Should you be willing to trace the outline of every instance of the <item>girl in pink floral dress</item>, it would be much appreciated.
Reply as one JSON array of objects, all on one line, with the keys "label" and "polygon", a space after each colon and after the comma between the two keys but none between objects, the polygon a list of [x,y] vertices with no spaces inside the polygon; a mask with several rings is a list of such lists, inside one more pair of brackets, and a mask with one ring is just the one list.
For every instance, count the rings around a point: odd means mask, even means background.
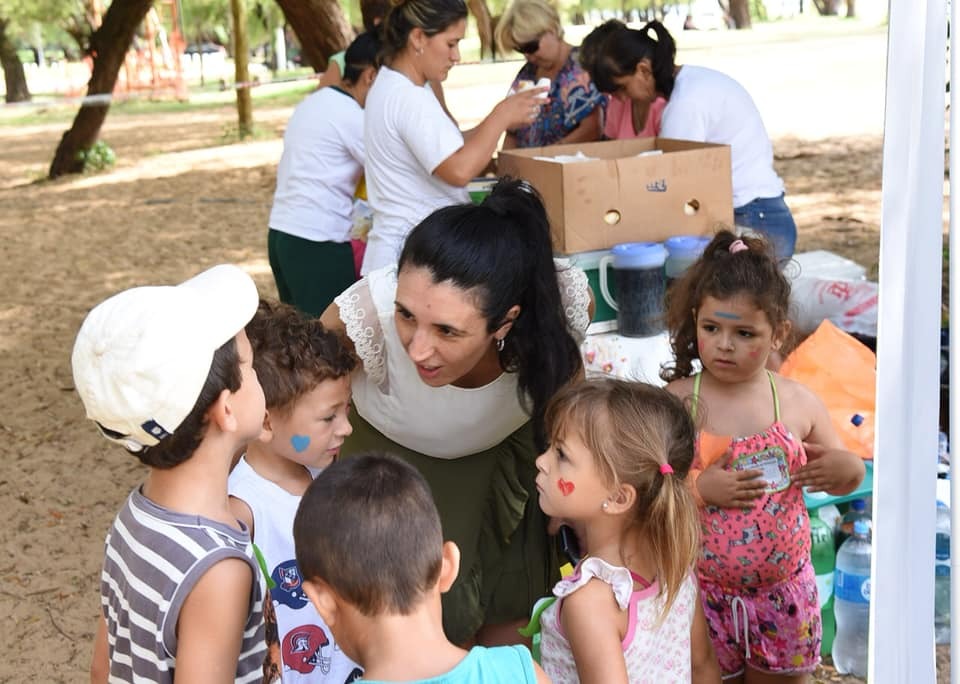
[{"label": "girl in pink floral dress", "polygon": [[[727,230],[717,234],[702,256],[670,290],[667,318],[677,362],[663,372],[669,391],[687,400],[699,428],[696,457],[691,470],[692,487],[699,504],[703,548],[698,567],[701,595],[713,645],[725,680],[748,682],[806,682],[819,661],[821,635],[820,612],[814,573],[810,558],[810,528],[802,487],[839,495],[854,490],[865,475],[861,459],[844,449],[823,404],[808,388],[766,369],[768,357],[782,346],[791,327],[787,316],[790,288],[768,244],[760,238],[739,238]],[[694,374],[693,360],[699,360],[703,370]]]},{"label": "girl in pink floral dress", "polygon": [[692,462],[695,431],[683,404],[660,387],[604,378],[568,386],[552,400],[546,418],[551,447],[537,459],[539,504],[545,513],[573,527],[585,555],[572,575],[554,586],[555,601],[541,614],[541,665],[555,684],[580,682],[678,684],[692,681],[718,684],[721,678],[711,646],[692,568],[700,551],[696,508],[684,480]]}]

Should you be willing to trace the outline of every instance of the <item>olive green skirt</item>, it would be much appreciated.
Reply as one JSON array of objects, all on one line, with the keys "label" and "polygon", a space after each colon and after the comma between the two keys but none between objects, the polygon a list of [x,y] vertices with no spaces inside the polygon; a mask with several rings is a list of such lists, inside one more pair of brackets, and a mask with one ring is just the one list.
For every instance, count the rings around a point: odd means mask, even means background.
[{"label": "olive green skirt", "polygon": [[539,597],[549,595],[554,583],[560,579],[557,544],[546,532],[547,519],[539,508],[535,482],[536,468],[532,426],[528,423],[488,450],[456,459],[434,458],[405,448],[386,437],[355,412],[350,417],[354,431],[344,444],[341,452],[345,458],[368,451],[383,451],[397,455],[417,468],[430,485],[440,515],[445,539],[456,542],[461,552],[460,576],[443,598],[443,622],[447,637],[454,643],[466,643],[483,624],[498,624],[528,617],[533,604]]}]

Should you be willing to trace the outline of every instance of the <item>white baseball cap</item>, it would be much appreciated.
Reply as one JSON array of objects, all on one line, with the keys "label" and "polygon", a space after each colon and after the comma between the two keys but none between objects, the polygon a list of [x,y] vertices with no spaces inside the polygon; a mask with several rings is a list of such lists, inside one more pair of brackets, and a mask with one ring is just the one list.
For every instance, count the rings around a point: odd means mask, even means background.
[{"label": "white baseball cap", "polygon": [[95,421],[105,437],[135,452],[157,444],[176,430],[194,407],[208,376],[216,350],[239,333],[252,318],[258,307],[259,295],[252,278],[236,265],[214,266],[177,286],[149,286],[132,288],[110,297],[92,309],[82,324],[73,348],[72,363],[75,386],[85,407],[87,417]]}]

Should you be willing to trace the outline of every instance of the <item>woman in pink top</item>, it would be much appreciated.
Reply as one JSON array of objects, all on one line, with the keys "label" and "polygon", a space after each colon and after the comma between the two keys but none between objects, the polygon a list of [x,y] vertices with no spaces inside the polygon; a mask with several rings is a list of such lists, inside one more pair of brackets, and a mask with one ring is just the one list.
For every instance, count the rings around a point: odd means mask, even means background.
[{"label": "woman in pink top", "polygon": [[[602,135],[608,139],[626,139],[642,137],[656,137],[660,134],[662,114],[667,104],[667,98],[656,90],[655,79],[648,73],[646,78],[631,79],[629,86],[621,87],[605,79],[596,86],[608,95]],[[598,68],[598,60],[603,58],[605,40],[622,26],[616,22],[607,22],[592,31],[584,40],[580,48],[579,60],[583,68],[590,73],[606,73]],[[646,63],[637,68],[650,70]]]},{"label": "woman in pink top", "polygon": [[606,139],[622,139],[652,137],[657,137],[660,133],[662,113],[668,101],[661,96],[657,96],[650,104],[635,100],[617,93],[609,97],[607,108],[603,133]]}]

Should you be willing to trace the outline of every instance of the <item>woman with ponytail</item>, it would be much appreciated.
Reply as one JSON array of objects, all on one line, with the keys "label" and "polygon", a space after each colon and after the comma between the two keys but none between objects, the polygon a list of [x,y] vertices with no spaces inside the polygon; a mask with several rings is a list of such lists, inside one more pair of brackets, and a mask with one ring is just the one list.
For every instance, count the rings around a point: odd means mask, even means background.
[{"label": "woman with ponytail", "polygon": [[564,388],[551,401],[545,417],[551,447],[537,459],[539,503],[544,513],[573,527],[584,555],[573,574],[558,583],[552,592],[558,597],[541,615],[541,665],[555,684],[586,682],[656,682],[660,684],[687,682],[720,682],[720,673],[711,643],[693,572],[700,548],[698,511],[685,481],[694,457],[695,426],[681,401],[661,388],[614,379],[591,380]]},{"label": "woman with ponytail", "polygon": [[544,101],[539,96],[547,93],[545,88],[533,89],[510,96],[495,105],[491,113],[473,129],[463,133],[442,106],[430,84],[442,82],[460,58],[459,45],[465,32],[467,9],[464,0],[398,0],[382,23],[383,64],[365,107],[366,182],[369,202],[373,210],[373,227],[370,231],[361,274],[395,263],[405,238],[412,228],[437,208],[469,201],[466,185],[487,167],[503,132],[535,119]]},{"label": "woman with ponytail", "polygon": [[582,62],[600,92],[628,98],[642,108],[650,107],[661,96],[668,101],[661,115],[659,137],[731,145],[734,218],[737,225],[756,230],[774,244],[779,259],[792,257],[796,241],[796,224],[784,199],[784,185],[773,166],[773,148],[757,107],[746,89],[730,76],[706,67],[675,64],[676,46],[673,38],[660,21],[651,21],[639,30],[630,29],[620,21],[612,20],[600,26],[585,38],[581,47]]},{"label": "woman with ponytail", "polygon": [[398,264],[373,271],[337,298],[323,318],[325,325],[345,331],[363,362],[352,381],[357,415],[352,418],[354,431],[342,447],[344,455],[371,450],[390,451],[416,466],[429,482],[443,522],[445,538],[456,542],[461,552],[460,578],[443,597],[443,620],[447,635],[454,643],[516,643],[532,604],[559,578],[557,552],[546,531],[547,521],[536,504],[535,458],[545,447],[543,420],[546,404],[561,387],[583,374],[578,345],[589,321],[590,292],[583,271],[553,261],[548,220],[541,200],[532,187],[520,181],[501,180],[481,205],[463,204],[437,210],[412,230],[405,242]]}]

